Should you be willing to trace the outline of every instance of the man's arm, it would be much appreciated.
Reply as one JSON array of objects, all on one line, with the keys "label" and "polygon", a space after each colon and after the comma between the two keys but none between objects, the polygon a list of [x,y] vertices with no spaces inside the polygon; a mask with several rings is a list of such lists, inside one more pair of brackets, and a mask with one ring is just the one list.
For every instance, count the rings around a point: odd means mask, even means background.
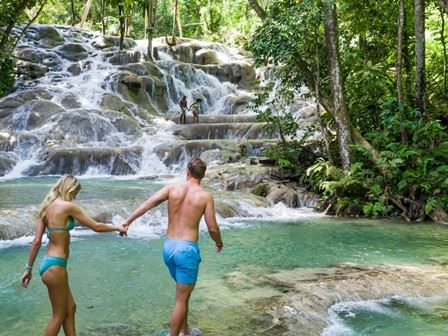
[{"label": "man's arm", "polygon": [[204,217],[208,230],[209,233],[211,237],[215,242],[216,246],[216,252],[220,252],[221,251],[223,247],[223,243],[221,237],[220,230],[218,225],[216,219],[214,204],[214,200],[211,194],[209,194],[208,197],[204,213]]},{"label": "man's arm", "polygon": [[170,186],[166,186],[154,194],[137,208],[123,223],[124,226],[128,226],[134,221],[138,218],[145,214],[146,212],[162,203],[168,199],[169,192]]}]

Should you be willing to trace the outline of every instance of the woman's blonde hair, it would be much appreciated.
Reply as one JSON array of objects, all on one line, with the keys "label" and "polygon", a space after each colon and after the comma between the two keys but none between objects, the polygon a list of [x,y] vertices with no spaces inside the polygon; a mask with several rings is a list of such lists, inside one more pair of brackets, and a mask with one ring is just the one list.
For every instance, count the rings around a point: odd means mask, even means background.
[{"label": "woman's blonde hair", "polygon": [[74,176],[70,175],[63,175],[58,181],[52,188],[41,204],[39,209],[38,216],[40,218],[44,218],[50,205],[57,199],[61,199],[67,201],[72,201],[80,190],[81,186],[78,180]]}]

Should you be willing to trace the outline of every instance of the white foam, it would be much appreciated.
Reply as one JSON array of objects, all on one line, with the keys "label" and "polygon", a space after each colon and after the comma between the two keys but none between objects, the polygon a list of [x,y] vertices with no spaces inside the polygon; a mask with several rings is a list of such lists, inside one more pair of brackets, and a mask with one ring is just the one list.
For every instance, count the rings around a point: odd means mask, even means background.
[{"label": "white foam", "polygon": [[401,318],[401,314],[388,307],[388,306],[393,298],[384,298],[377,300],[352,301],[336,303],[328,309],[328,321],[329,325],[322,332],[321,336],[355,336],[356,334],[354,330],[348,326],[344,320],[344,318],[356,318],[356,311],[363,311],[390,316],[397,318]]}]

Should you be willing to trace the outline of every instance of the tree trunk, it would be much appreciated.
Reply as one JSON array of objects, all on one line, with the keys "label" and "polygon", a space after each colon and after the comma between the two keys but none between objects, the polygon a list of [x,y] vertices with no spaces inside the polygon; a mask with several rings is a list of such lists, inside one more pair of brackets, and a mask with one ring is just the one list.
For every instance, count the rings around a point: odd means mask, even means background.
[{"label": "tree trunk", "polygon": [[178,5],[176,19],[177,21],[177,25],[179,36],[180,37],[182,38],[183,36],[183,31],[182,27],[180,11],[180,7]]},{"label": "tree trunk", "polygon": [[173,19],[172,32],[171,43],[172,45],[176,45],[176,34],[178,9],[178,0],[174,0],[173,9]]},{"label": "tree trunk", "polygon": [[[320,97],[320,64],[319,47],[319,43],[316,43],[316,56],[315,60],[316,64],[315,87],[316,115],[319,121],[320,128],[325,145],[325,149],[327,153],[328,160],[334,165],[334,162],[331,151],[330,142],[330,136],[324,123],[322,118],[320,108],[321,110]],[[317,42],[318,40],[319,32],[315,32]]]},{"label": "tree trunk", "polygon": [[155,28],[155,23],[157,4],[157,0],[148,0],[145,13],[145,22],[146,30],[145,30],[147,41],[148,39],[147,50],[147,56],[149,60],[154,60],[153,50],[152,46],[152,42],[154,34]]},{"label": "tree trunk", "polygon": [[[399,9],[397,29],[397,51],[396,72],[397,98],[398,103],[401,116],[401,120],[405,118],[403,114],[403,105],[405,104],[403,88],[403,60],[404,40],[405,42],[404,34],[406,18],[405,5],[404,0],[399,0]],[[401,133],[402,143],[406,143],[409,141],[409,137],[408,132],[404,126],[401,126]]]},{"label": "tree trunk", "polygon": [[75,0],[71,0],[71,15],[72,17],[71,22],[71,26],[74,26],[76,22],[76,15],[74,1]]},{"label": "tree trunk", "polygon": [[2,33],[2,38],[0,42],[0,51],[6,51],[9,38],[13,28],[16,23],[16,21],[20,15],[25,9],[27,6],[28,2],[27,0],[23,0],[17,5],[15,13],[11,17],[11,21],[7,23],[7,27],[6,28]]},{"label": "tree trunk", "polygon": [[333,98],[333,115],[336,124],[341,163],[344,170],[348,170],[351,165],[351,155],[349,146],[352,144],[352,137],[351,124],[343,92],[343,86],[339,61],[338,37],[336,5],[333,1],[331,2],[325,3],[325,11],[324,26],[326,41],[327,54],[331,79],[331,91]]},{"label": "tree trunk", "polygon": [[398,22],[397,45],[397,53],[396,72],[397,94],[398,104],[400,105],[404,104],[403,83],[402,75],[403,61],[403,50],[404,34],[403,36],[405,21],[405,13],[404,0],[399,0],[399,9]]},{"label": "tree trunk", "polygon": [[264,20],[266,17],[267,16],[265,11],[259,4],[257,0],[248,0],[248,2],[249,4],[261,19]]},{"label": "tree trunk", "polygon": [[426,92],[426,85],[425,62],[425,0],[414,0],[415,18],[415,45],[416,65],[415,94],[416,106],[424,116],[426,110],[425,98]]},{"label": "tree trunk", "polygon": [[87,19],[88,13],[89,13],[92,2],[92,0],[87,0],[86,6],[85,6],[83,14],[80,25],[81,30],[83,28],[85,23]]},{"label": "tree trunk", "polygon": [[125,18],[125,36],[126,36],[130,37],[132,33],[133,25],[133,20],[132,22],[133,14],[133,4],[128,14]]},{"label": "tree trunk", "polygon": [[120,33],[119,46],[119,50],[123,50],[123,46],[125,31],[125,23],[124,8],[124,4],[123,0],[120,0],[119,4],[118,2],[118,10],[120,26]]},{"label": "tree trunk", "polygon": [[106,0],[101,0],[101,16],[102,34],[105,35],[106,33],[106,28],[105,15],[105,11],[106,3],[105,5]]},{"label": "tree trunk", "polygon": [[442,48],[443,50],[443,84],[444,92],[446,95],[447,91],[447,66],[448,60],[446,43],[445,34],[445,29],[446,25],[445,18],[445,8],[441,6],[439,8],[441,19],[441,21],[442,25],[440,31]]}]

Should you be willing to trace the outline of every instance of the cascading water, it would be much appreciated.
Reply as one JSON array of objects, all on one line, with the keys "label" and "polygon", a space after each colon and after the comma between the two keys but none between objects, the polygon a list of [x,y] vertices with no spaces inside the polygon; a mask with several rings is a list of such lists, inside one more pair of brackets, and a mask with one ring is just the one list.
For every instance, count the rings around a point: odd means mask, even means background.
[{"label": "cascading water", "polygon": [[[221,65],[206,65],[202,57],[201,64],[194,64],[203,50],[214,50],[215,59],[226,62],[235,68],[237,62],[248,61],[243,56],[225,46],[188,41],[193,52],[191,59],[175,60],[176,52],[164,45],[161,39],[153,41],[160,59],[153,62],[146,62],[143,53],[145,41],[125,40],[126,51],[118,51],[118,38],[100,36],[95,33],[62,26],[34,25],[25,35],[17,49],[18,64],[20,76],[16,84],[16,91],[0,101],[0,161],[0,174],[8,178],[30,175],[60,174],[69,172],[79,175],[156,175],[177,172],[185,163],[178,161],[168,167],[163,160],[169,154],[153,151],[159,145],[177,141],[172,134],[174,123],[166,121],[159,116],[173,117],[179,114],[178,101],[185,94],[190,104],[200,97],[204,115],[219,115],[235,112],[232,106],[240,98],[246,102],[251,93],[239,89],[233,78],[219,79],[228,69],[220,69]],[[14,140],[14,146],[4,147],[13,137],[17,139],[33,139],[32,147],[23,141]],[[240,81],[242,75],[235,75]]]}]

